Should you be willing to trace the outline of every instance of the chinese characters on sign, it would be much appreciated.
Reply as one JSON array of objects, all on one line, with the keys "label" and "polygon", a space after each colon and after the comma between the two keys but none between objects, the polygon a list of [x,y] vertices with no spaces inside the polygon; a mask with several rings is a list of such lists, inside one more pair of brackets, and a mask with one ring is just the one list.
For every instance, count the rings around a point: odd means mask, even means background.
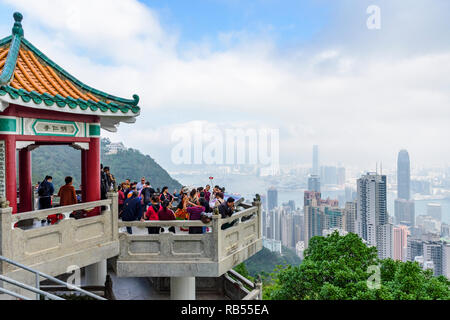
[{"label": "chinese characters on sign", "polygon": [[72,136],[76,136],[78,129],[75,123],[54,122],[38,120],[34,123],[33,127],[37,135],[51,135]]}]

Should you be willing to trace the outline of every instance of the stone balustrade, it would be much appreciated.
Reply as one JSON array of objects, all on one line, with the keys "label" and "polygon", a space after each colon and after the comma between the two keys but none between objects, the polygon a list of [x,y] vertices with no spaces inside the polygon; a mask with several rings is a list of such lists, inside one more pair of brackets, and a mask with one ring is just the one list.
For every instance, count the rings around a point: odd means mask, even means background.
[{"label": "stone balustrade", "polygon": [[[0,224],[1,230],[0,239],[0,254],[13,260],[53,276],[66,273],[69,267],[75,266],[80,268],[119,255],[117,193],[110,193],[107,200],[98,201],[16,214],[12,215],[12,208],[8,207],[0,208]],[[19,227],[14,227],[15,223],[32,220],[40,221],[54,214],[63,214],[66,218],[52,225],[38,225],[34,227],[24,229]],[[0,273],[5,274],[27,283],[26,274],[10,265],[2,264]],[[84,210],[89,211],[96,208],[101,214],[80,219],[68,218],[71,212]]]},{"label": "stone balustrade", "polygon": [[[208,227],[211,231],[201,234],[172,233],[168,232],[157,234],[137,234],[119,233],[120,253],[117,259],[117,273],[119,277],[218,277],[256,253],[262,249],[261,218],[260,202],[256,202],[251,205],[241,204],[238,212],[231,217],[222,220],[219,215],[214,215],[211,223],[205,224],[200,221],[169,221],[119,222],[119,227],[135,227],[139,228],[152,227],[176,227]],[[234,225],[222,231],[222,225],[235,221]]]}]

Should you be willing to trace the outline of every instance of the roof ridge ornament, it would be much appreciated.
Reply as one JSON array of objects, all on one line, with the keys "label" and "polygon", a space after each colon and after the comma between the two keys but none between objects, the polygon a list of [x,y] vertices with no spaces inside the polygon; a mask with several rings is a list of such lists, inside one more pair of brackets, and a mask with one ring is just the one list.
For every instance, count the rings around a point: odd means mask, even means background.
[{"label": "roof ridge ornament", "polygon": [[22,27],[21,21],[23,20],[23,15],[19,12],[15,12],[13,15],[13,17],[15,21],[12,31],[12,34],[17,36],[22,37],[24,36],[24,31]]},{"label": "roof ridge ornament", "polygon": [[22,14],[16,11],[13,15],[15,21],[14,25],[12,29],[12,38],[11,43],[7,57],[2,71],[0,75],[0,85],[4,85],[9,84],[12,80],[13,75],[19,53],[22,37],[23,39],[24,32],[22,28],[21,22],[23,18]]}]

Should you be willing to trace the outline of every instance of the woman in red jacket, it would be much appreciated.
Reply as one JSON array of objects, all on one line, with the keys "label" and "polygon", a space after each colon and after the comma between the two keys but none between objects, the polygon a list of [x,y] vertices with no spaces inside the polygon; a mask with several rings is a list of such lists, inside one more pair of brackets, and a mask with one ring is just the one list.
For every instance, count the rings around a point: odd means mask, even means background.
[{"label": "woman in red jacket", "polygon": [[[151,200],[151,204],[148,209],[144,215],[143,220],[158,221],[159,217],[158,213],[161,207],[159,203],[159,197],[155,195],[154,195]],[[159,227],[148,227],[148,234],[159,234],[161,228]]]},{"label": "woman in red jacket", "polygon": [[[170,201],[166,199],[162,202],[160,210],[158,212],[158,216],[160,221],[167,221],[176,220],[175,216],[172,210],[168,208],[170,204]],[[173,226],[169,228],[169,230],[170,232],[175,233],[175,229]]]},{"label": "woman in red jacket", "polygon": [[119,215],[120,217],[121,210],[122,212],[124,202],[126,198],[125,195],[123,191],[123,182],[122,184],[118,186],[118,199]]}]

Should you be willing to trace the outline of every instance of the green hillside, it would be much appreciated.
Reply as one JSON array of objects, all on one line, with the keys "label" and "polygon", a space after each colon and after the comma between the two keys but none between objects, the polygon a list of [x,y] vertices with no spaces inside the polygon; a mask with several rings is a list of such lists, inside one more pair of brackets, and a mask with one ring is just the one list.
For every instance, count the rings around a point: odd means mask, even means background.
[{"label": "green hillside", "polygon": [[245,261],[245,265],[247,269],[250,276],[255,277],[260,274],[263,275],[267,275],[273,272],[276,267],[280,265],[293,265],[293,266],[301,264],[301,260],[295,253],[292,249],[287,248],[283,246],[282,251],[283,255],[280,255],[269,250],[263,247],[263,249],[259,252]]},{"label": "green hillside", "polygon": [[[117,181],[121,182],[128,178],[134,181],[138,181],[143,175],[147,178],[155,188],[159,187],[168,186],[171,193],[174,189],[178,189],[182,186],[178,181],[174,179],[158,164],[150,156],[142,154],[140,151],[133,149],[128,149],[112,155],[106,155],[105,152],[110,142],[108,139],[102,139],[101,144],[101,160],[104,166],[109,166]],[[74,178],[74,187],[79,188],[81,181],[81,151],[76,150],[68,146],[42,146],[32,152],[32,183],[41,182],[46,175],[52,175],[54,182],[56,188],[64,184],[64,178],[69,175]]]}]

